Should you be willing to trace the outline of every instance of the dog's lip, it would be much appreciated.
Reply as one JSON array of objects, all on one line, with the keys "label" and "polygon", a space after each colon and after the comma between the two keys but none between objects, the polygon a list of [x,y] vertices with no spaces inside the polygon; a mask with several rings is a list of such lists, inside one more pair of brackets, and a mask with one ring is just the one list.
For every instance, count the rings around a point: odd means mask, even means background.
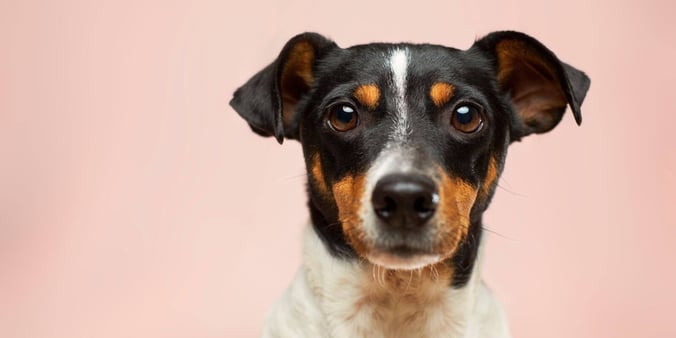
[{"label": "dog's lip", "polygon": [[372,263],[386,268],[398,270],[409,270],[418,269],[438,262],[442,259],[440,255],[408,246],[396,246],[385,249],[372,249],[365,257]]},{"label": "dog's lip", "polygon": [[369,246],[371,252],[380,252],[405,258],[421,255],[434,255],[439,254],[433,250],[433,242],[423,234],[417,233],[410,233],[408,234],[398,234],[387,236],[383,235],[373,241]]},{"label": "dog's lip", "polygon": [[403,258],[408,258],[413,257],[419,255],[427,255],[431,253],[426,250],[421,249],[410,245],[402,244],[400,245],[395,245],[387,247],[380,246],[375,249],[376,252],[381,252],[396,256]]}]

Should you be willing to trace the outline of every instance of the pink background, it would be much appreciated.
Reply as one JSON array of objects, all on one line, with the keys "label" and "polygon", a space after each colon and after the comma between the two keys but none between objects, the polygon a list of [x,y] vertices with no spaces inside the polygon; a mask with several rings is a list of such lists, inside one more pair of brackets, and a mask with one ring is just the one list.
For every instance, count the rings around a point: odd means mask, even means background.
[{"label": "pink background", "polygon": [[256,337],[267,309],[286,287],[300,262],[300,231],[306,219],[303,168],[299,145],[290,141],[279,147],[273,140],[256,137],[226,104],[233,90],[274,58],[289,37],[304,30],[320,31],[344,46],[375,41],[433,42],[467,49],[476,37],[498,29],[517,29],[536,36],[567,62],[589,73],[593,83],[583,108],[584,124],[578,129],[569,113],[554,132],[513,145],[501,186],[486,219],[489,232],[485,277],[506,307],[515,337],[674,337],[676,300],[675,129],[676,123],[674,5],[667,1],[449,1],[376,4],[365,0],[325,2],[293,0],[272,2],[182,1],[19,1],[0,1],[0,337]]}]

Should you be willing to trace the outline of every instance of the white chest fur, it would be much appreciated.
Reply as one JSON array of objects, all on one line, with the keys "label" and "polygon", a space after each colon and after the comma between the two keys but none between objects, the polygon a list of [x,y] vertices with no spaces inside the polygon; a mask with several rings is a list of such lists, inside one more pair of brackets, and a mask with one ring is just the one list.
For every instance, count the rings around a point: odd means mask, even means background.
[{"label": "white chest fur", "polygon": [[509,337],[506,322],[500,306],[480,279],[480,261],[475,266],[474,272],[468,284],[458,290],[450,287],[450,272],[443,268],[414,271],[385,271],[365,262],[347,262],[331,256],[312,229],[308,227],[304,235],[304,264],[289,289],[272,310],[264,328],[263,337],[354,338],[360,337],[377,338],[443,337],[448,338],[498,338]]}]

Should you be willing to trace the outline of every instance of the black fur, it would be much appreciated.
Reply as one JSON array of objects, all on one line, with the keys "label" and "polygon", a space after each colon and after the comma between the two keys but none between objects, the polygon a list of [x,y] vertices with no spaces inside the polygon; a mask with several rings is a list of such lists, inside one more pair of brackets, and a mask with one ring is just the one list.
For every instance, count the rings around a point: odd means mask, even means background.
[{"label": "black fur", "polygon": [[[429,44],[371,44],[342,49],[329,40],[315,33],[305,33],[291,39],[274,62],[261,71],[235,92],[231,105],[249,124],[254,131],[264,136],[275,136],[281,144],[283,137],[301,140],[309,174],[312,169],[312,157],[319,154],[327,186],[349,174],[366,172],[382,149],[393,123],[390,115],[394,112],[393,89],[386,58],[392,48],[407,47],[412,61],[408,69],[408,90],[407,95],[412,133],[409,145],[419,150],[421,160],[439,164],[450,176],[459,178],[478,189],[485,183],[490,156],[495,157],[500,173],[510,143],[532,133],[546,132],[558,124],[566,104],[570,106],[577,122],[581,122],[580,106],[589,87],[590,80],[585,74],[562,62],[548,49],[532,37],[516,32],[495,32],[479,40],[467,51]],[[335,201],[325,195],[313,180],[308,181],[309,208],[314,228],[332,254],[343,259],[353,259],[357,255],[342,233]],[[511,98],[517,88],[510,85],[523,79],[522,71],[559,89],[565,97],[564,105],[525,118],[515,107]],[[482,234],[481,217],[490,202],[495,187],[491,186],[487,198],[477,199],[470,215],[471,226],[468,234],[449,261],[454,267],[453,287],[466,285],[473,268]],[[292,88],[281,88],[282,70],[292,50],[297,43],[308,43],[313,47],[312,82]],[[486,121],[484,129],[472,135],[461,134],[449,127],[452,108],[463,101],[471,101],[483,107]],[[326,111],[330,105],[347,100],[361,111],[359,127],[353,132],[337,134],[326,125]],[[371,112],[353,99],[352,93],[358,84],[376,84],[382,91],[377,108]],[[501,41],[517,41],[519,48],[507,54],[516,65],[503,84],[498,82],[497,75],[503,66],[498,55]],[[430,86],[436,82],[452,83],[455,89],[453,98],[440,109],[433,104],[428,96]],[[282,116],[285,95],[297,97],[291,117],[285,126]],[[286,83],[298,83],[284,79]]]}]

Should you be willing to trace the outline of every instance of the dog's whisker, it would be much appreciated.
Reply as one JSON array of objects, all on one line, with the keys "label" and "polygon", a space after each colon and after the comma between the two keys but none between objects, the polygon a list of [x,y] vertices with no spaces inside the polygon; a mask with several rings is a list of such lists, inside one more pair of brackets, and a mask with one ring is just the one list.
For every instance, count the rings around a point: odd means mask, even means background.
[{"label": "dog's whisker", "polygon": [[482,229],[490,233],[498,236],[504,239],[510,240],[513,241],[518,241],[518,240],[512,237],[507,236],[491,229],[485,226],[482,226]]},{"label": "dog's whisker", "polygon": [[[513,190],[504,186],[500,183],[498,183],[497,186],[500,189],[514,196],[521,197],[526,197],[528,196],[517,192],[516,192]],[[501,180],[504,181],[504,178]]]},{"label": "dog's whisker", "polygon": [[307,174],[304,170],[304,172],[300,174],[287,176],[283,178],[282,179],[286,181],[294,180],[296,179],[303,178],[307,178]]},{"label": "dog's whisker", "polygon": [[342,224],[342,222],[333,222],[335,223],[330,223],[325,226],[327,228],[329,228],[337,226],[341,226]]},{"label": "dog's whisker", "polygon": [[436,265],[432,265],[430,268],[431,272],[432,277],[433,275],[433,280],[438,280],[439,276],[439,274]]},{"label": "dog's whisker", "polygon": [[413,277],[413,271],[411,270],[409,270],[409,278],[406,286],[404,291],[405,295],[409,290],[409,286],[410,288],[411,284]]}]

